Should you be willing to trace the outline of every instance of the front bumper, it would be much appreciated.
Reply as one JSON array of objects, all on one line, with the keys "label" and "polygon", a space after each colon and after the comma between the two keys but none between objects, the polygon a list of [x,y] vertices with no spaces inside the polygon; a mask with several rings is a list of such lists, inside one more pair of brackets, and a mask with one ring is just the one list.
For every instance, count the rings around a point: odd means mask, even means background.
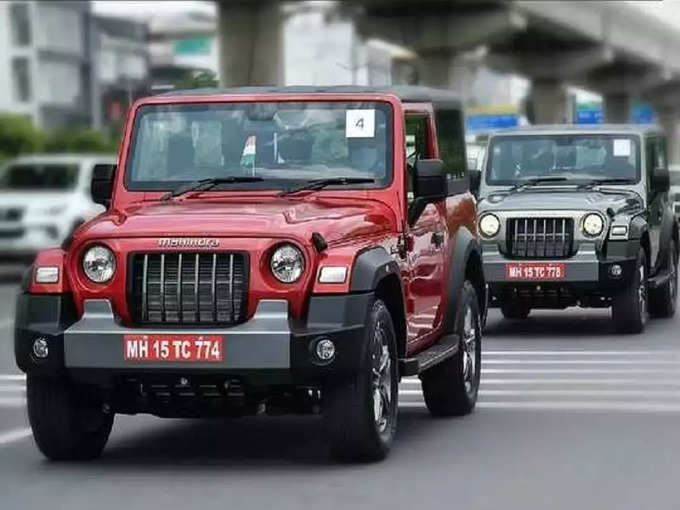
[{"label": "front bumper", "polygon": [[[483,245],[483,265],[486,279],[492,291],[499,295],[499,290],[511,287],[544,286],[560,286],[569,289],[575,295],[587,293],[611,296],[625,289],[633,274],[640,245],[639,240],[608,242],[606,256],[598,252],[594,243],[581,243],[576,253],[568,259],[550,260],[545,259],[535,260],[516,260],[505,257],[499,250],[497,245],[489,244]],[[514,278],[509,278],[506,272],[506,266],[510,263],[530,264],[534,263],[556,263],[564,265],[565,272],[562,278],[541,280]],[[611,268],[615,265],[621,266],[621,274],[613,274]]]},{"label": "front bumper", "polygon": [[[372,298],[372,293],[334,296],[315,296],[310,299],[307,320],[297,321],[289,317],[287,300],[262,300],[252,318],[240,325],[218,328],[148,328],[128,328],[118,322],[108,300],[85,300],[83,317],[76,318],[72,305],[60,307],[65,311],[49,314],[50,301],[68,303],[70,296],[38,296],[23,294],[19,296],[15,337],[15,352],[18,366],[27,373],[50,376],[63,375],[79,381],[110,385],[117,376],[127,374],[179,373],[237,377],[252,385],[289,384],[316,384],[332,378],[343,378],[355,373],[360,368],[365,339],[364,326]],[[221,362],[153,361],[129,361],[124,358],[123,339],[126,334],[173,334],[222,335],[224,340],[224,356]],[[313,347],[320,337],[332,339],[336,347],[335,357],[328,363],[319,363],[313,355]],[[37,360],[32,353],[32,344],[38,336],[47,339],[50,354],[47,360]]]}]

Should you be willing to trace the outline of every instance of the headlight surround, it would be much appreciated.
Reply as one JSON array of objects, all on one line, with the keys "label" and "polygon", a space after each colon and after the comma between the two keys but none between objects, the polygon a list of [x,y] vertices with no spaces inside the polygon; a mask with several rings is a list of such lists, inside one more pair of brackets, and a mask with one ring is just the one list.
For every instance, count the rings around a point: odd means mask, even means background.
[{"label": "headlight surround", "polygon": [[111,280],[115,273],[116,267],[116,260],[112,251],[108,248],[102,245],[96,245],[89,248],[84,254],[82,258],[82,268],[88,279],[95,283],[105,283]]},{"label": "headlight surround", "polygon": [[486,213],[480,217],[479,222],[479,230],[483,236],[489,238],[493,237],[499,233],[501,224],[499,218],[495,215],[491,213]]},{"label": "headlight surround", "polygon": [[594,213],[590,213],[583,217],[582,224],[582,231],[587,235],[593,237],[599,236],[603,232],[604,228],[604,221],[602,217],[598,214]]},{"label": "headlight surround", "polygon": [[270,268],[272,273],[276,279],[283,283],[295,283],[302,275],[305,268],[305,262],[303,253],[295,246],[291,244],[282,244],[273,251],[270,260]]}]

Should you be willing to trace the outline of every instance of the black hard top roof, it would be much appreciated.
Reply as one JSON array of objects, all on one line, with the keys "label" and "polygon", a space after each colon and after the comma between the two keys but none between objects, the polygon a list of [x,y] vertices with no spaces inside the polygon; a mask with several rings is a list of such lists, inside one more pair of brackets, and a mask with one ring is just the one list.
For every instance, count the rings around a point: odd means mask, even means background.
[{"label": "black hard top roof", "polygon": [[222,89],[216,88],[202,88],[186,90],[177,90],[166,92],[159,95],[164,97],[209,96],[229,95],[278,94],[350,94],[387,93],[396,95],[404,103],[422,103],[445,104],[449,106],[461,108],[462,104],[457,95],[448,90],[417,86],[366,87],[362,86],[345,85],[341,86],[278,86],[226,88]]},{"label": "black hard top roof", "polygon": [[603,134],[652,134],[663,133],[659,126],[651,124],[580,124],[547,124],[545,125],[530,125],[511,128],[500,129],[491,133],[495,136],[532,135],[539,135],[544,134],[548,135],[562,134],[581,133],[588,134],[592,133]]}]

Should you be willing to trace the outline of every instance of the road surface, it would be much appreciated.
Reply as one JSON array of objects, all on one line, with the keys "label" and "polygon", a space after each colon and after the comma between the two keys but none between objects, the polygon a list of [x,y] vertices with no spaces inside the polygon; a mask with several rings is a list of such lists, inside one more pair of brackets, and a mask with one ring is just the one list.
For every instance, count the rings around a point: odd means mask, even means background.
[{"label": "road surface", "polygon": [[235,509],[448,508],[483,509],[677,509],[677,487],[680,476],[680,358],[679,319],[650,322],[645,336],[618,336],[612,333],[608,311],[535,312],[526,322],[506,322],[492,311],[484,347],[482,387],[478,408],[470,417],[433,420],[424,408],[417,379],[402,383],[398,436],[390,458],[379,464],[339,465],[329,460],[318,417],[247,418],[230,421],[161,420],[153,417],[117,417],[110,443],[99,461],[84,464],[52,463],[43,459],[34,446],[25,420],[24,381],[14,366],[12,352],[13,301],[17,284],[0,285],[0,507],[4,510],[37,508],[74,509],[227,508]]}]

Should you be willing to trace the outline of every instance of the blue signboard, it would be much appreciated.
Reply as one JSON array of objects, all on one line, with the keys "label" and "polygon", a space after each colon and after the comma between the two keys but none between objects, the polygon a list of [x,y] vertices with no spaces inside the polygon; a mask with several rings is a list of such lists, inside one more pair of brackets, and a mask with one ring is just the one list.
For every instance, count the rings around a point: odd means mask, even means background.
[{"label": "blue signboard", "polygon": [[467,116],[467,130],[471,131],[478,130],[487,130],[514,127],[518,125],[518,115],[514,113],[508,113],[506,114],[476,114]]},{"label": "blue signboard", "polygon": [[653,123],[655,119],[653,110],[651,106],[647,103],[634,103],[632,110],[632,122],[638,124],[648,124]]},{"label": "blue signboard", "polygon": [[588,103],[581,103],[577,104],[574,120],[575,124],[603,124],[604,115],[601,102],[590,102]]}]

